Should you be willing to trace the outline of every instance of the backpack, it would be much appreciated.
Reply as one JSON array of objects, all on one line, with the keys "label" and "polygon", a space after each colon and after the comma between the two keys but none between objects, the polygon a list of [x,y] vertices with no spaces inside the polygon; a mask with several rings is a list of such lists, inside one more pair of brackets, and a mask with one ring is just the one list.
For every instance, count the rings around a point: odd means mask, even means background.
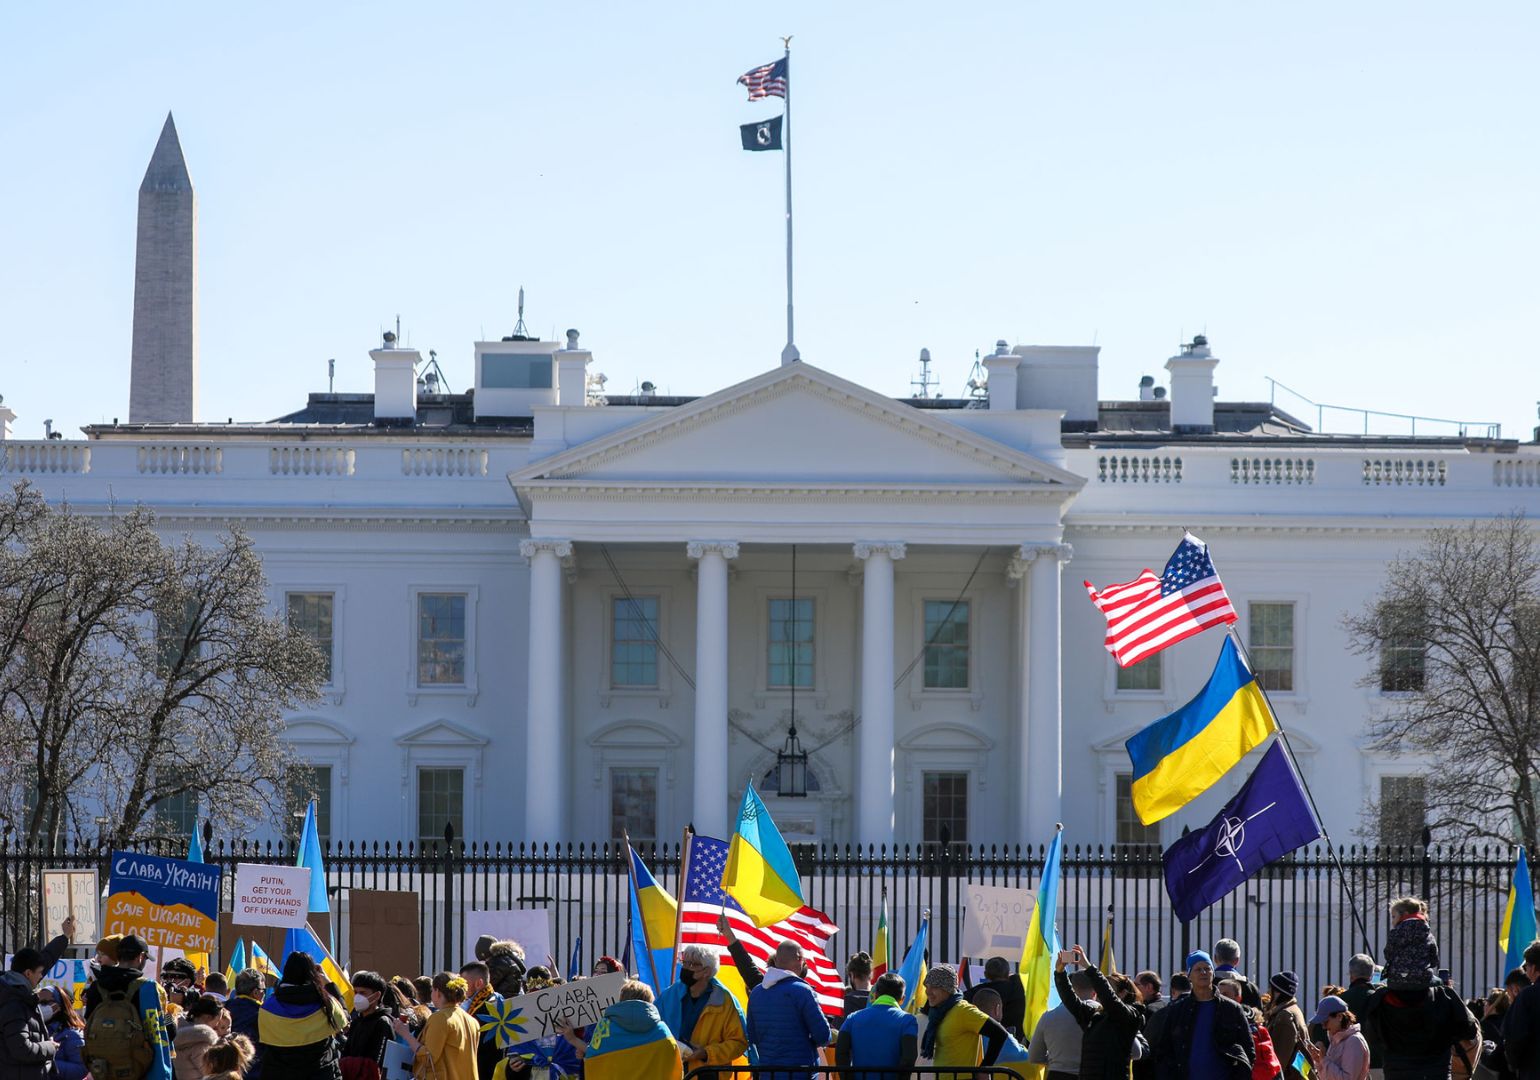
[{"label": "backpack", "polygon": [[92,1011],[87,1023],[84,1040],[84,1054],[92,1080],[143,1080],[155,1060],[155,1052],[135,998],[144,981],[140,979],[131,984],[127,990],[102,991],[102,1000]]}]

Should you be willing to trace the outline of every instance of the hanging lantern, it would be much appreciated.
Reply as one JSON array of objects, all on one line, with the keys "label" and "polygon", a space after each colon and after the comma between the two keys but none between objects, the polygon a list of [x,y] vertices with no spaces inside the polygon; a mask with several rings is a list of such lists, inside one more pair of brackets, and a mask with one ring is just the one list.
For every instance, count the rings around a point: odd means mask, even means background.
[{"label": "hanging lantern", "polygon": [[778,794],[782,797],[806,797],[808,793],[808,754],[801,744],[793,721],[789,728],[786,740],[777,757]]}]

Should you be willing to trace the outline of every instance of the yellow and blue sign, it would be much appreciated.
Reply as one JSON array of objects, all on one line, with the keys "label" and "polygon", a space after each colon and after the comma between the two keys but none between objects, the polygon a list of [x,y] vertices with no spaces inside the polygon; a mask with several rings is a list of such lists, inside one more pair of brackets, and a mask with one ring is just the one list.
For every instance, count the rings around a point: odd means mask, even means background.
[{"label": "yellow and blue sign", "polygon": [[216,943],[221,871],[217,866],[132,852],[114,852],[111,857],[111,872],[104,927],[106,934],[136,934],[151,948],[175,948],[187,953],[212,952]]},{"label": "yellow and blue sign", "polygon": [[1132,803],[1141,821],[1148,825],[1164,819],[1210,787],[1276,730],[1276,723],[1253,673],[1244,665],[1231,638],[1226,638],[1210,679],[1198,695],[1175,712],[1156,721],[1127,740],[1126,745],[1133,766]]}]

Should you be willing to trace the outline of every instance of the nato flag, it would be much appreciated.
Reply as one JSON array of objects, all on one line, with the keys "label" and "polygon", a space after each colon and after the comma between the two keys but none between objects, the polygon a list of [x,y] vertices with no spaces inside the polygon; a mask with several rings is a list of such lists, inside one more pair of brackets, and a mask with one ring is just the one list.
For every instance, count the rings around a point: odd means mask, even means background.
[{"label": "nato flag", "polygon": [[782,150],[782,118],[778,116],[763,121],[740,126],[743,149],[753,151]]},{"label": "nato flag", "polygon": [[1275,740],[1237,795],[1229,801],[1209,825],[1178,840],[1162,856],[1167,891],[1178,917],[1185,923],[1236,889],[1259,870],[1323,835],[1281,742]]}]

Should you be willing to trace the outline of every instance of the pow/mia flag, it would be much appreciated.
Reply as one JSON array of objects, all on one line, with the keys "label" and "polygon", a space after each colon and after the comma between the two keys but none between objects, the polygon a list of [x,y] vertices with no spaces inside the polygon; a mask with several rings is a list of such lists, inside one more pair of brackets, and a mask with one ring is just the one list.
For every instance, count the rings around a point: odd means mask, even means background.
[{"label": "pow/mia flag", "polygon": [[749,151],[782,150],[782,117],[778,116],[760,122],[741,125],[740,130],[743,149]]}]

